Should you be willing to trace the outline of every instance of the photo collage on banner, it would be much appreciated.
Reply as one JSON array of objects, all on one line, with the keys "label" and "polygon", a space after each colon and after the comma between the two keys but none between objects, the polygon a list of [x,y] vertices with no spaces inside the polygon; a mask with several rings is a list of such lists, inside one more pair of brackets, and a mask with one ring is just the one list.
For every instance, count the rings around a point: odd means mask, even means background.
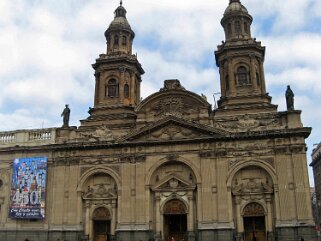
[{"label": "photo collage on banner", "polygon": [[45,216],[46,183],[47,169],[47,157],[32,157],[30,158],[18,158],[14,160],[13,164],[13,168],[12,181],[10,202],[9,217],[13,218],[28,219],[43,219]]}]

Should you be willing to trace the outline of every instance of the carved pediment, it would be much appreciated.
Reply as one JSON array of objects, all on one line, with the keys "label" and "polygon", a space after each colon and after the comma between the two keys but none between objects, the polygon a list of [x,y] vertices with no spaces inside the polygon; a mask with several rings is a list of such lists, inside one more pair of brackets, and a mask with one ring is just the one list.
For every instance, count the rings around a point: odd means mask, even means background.
[{"label": "carved pediment", "polygon": [[273,193],[273,188],[270,183],[266,182],[262,182],[261,180],[253,178],[250,178],[243,180],[241,183],[235,182],[232,188],[232,193],[235,195],[239,195],[258,194],[269,194]]},{"label": "carved pediment", "polygon": [[114,141],[114,137],[111,130],[105,125],[101,125],[101,126],[93,131],[79,132],[79,134],[78,134],[80,139],[84,139],[83,138],[90,141]]},{"label": "carved pediment", "polygon": [[225,120],[216,121],[214,125],[215,126],[222,129],[232,131],[230,132],[251,131],[259,131],[277,129],[284,128],[284,125],[282,125],[280,117],[276,115],[270,114],[264,114],[258,115],[256,114],[252,115],[244,114],[246,115],[239,116],[229,120]]},{"label": "carved pediment", "polygon": [[202,125],[198,123],[192,122],[178,118],[173,116],[169,116],[159,121],[157,121],[152,124],[135,131],[124,137],[121,141],[157,141],[180,140],[189,139],[202,138],[219,137],[226,136],[230,133],[208,126]]},{"label": "carved pediment", "polygon": [[172,191],[187,190],[191,190],[195,189],[195,185],[192,182],[185,180],[181,177],[176,174],[173,174],[169,175],[162,180],[158,181],[153,187],[150,188],[154,191]]},{"label": "carved pediment", "polygon": [[135,110],[138,115],[138,118],[152,120],[159,120],[167,116],[175,116],[181,118],[185,118],[189,119],[192,117],[202,116],[202,118],[209,118],[209,112],[211,109],[211,105],[207,101],[204,95],[202,96],[187,90],[181,85],[179,80],[166,80],[164,83],[164,87],[160,89],[160,91],[153,94],[149,96],[140,103]]},{"label": "carved pediment", "polygon": [[86,199],[115,199],[117,198],[117,194],[116,189],[107,184],[96,184],[98,185],[89,186],[87,191],[83,194],[83,198]]}]

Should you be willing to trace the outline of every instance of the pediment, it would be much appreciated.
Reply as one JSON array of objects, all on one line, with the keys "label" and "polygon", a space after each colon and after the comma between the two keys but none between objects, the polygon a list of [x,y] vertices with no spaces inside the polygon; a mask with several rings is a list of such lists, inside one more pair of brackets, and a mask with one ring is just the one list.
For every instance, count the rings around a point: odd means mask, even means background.
[{"label": "pediment", "polygon": [[109,185],[105,184],[98,184],[91,187],[90,188],[89,186],[87,191],[83,193],[83,199],[115,199],[117,198],[117,194],[115,189],[111,188],[110,187]]},{"label": "pediment", "polygon": [[181,85],[179,80],[164,80],[164,87],[157,92],[151,95],[146,98],[139,104],[135,110],[138,115],[138,117],[149,121],[152,120],[159,120],[169,115],[173,115],[182,118],[189,118],[192,116],[205,116],[211,109],[211,105],[207,101],[205,95],[199,95],[187,90]]},{"label": "pediment", "polygon": [[167,176],[164,179],[160,180],[153,186],[150,188],[154,191],[170,191],[187,190],[191,190],[195,189],[195,185],[192,182],[188,181],[176,174],[171,174]]},{"label": "pediment", "polygon": [[202,138],[216,138],[223,137],[229,135],[229,133],[218,129],[213,127],[207,126],[194,122],[178,118],[174,116],[168,116],[168,117],[141,128],[133,132],[126,136],[121,140],[122,142],[145,141],[161,141],[180,140],[184,140]]}]

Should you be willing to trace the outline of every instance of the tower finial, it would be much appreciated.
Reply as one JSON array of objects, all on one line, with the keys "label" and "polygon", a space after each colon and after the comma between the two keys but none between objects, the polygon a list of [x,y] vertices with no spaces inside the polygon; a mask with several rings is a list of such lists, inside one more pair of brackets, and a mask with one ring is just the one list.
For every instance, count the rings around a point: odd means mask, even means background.
[{"label": "tower finial", "polygon": [[120,0],[120,5],[121,7],[123,3],[122,0]]}]

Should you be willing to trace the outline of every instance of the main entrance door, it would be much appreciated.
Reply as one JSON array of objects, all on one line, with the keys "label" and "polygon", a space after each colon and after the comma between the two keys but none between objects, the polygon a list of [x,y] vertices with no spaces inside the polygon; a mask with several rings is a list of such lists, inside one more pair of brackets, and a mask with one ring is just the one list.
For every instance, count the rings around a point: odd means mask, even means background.
[{"label": "main entrance door", "polygon": [[108,238],[109,238],[110,230],[110,221],[108,220],[109,221],[94,220],[94,241],[109,241]]},{"label": "main entrance door", "polygon": [[175,241],[179,241],[186,240],[187,226],[187,218],[186,214],[182,214],[184,215],[164,215],[164,224],[165,240],[168,241],[172,240],[173,238]]},{"label": "main entrance door", "polygon": [[95,210],[93,214],[93,241],[109,241],[110,237],[110,230],[111,224],[110,215],[109,210],[103,207],[100,207]]},{"label": "main entrance door", "polygon": [[266,241],[266,233],[265,218],[264,211],[262,206],[256,203],[251,203],[245,207],[243,215],[245,241]]},{"label": "main entrance door", "polygon": [[164,207],[164,240],[166,241],[170,241],[174,239],[176,241],[182,241],[182,240],[186,241],[187,239],[187,216],[186,207],[182,201],[175,199],[166,203]]}]

